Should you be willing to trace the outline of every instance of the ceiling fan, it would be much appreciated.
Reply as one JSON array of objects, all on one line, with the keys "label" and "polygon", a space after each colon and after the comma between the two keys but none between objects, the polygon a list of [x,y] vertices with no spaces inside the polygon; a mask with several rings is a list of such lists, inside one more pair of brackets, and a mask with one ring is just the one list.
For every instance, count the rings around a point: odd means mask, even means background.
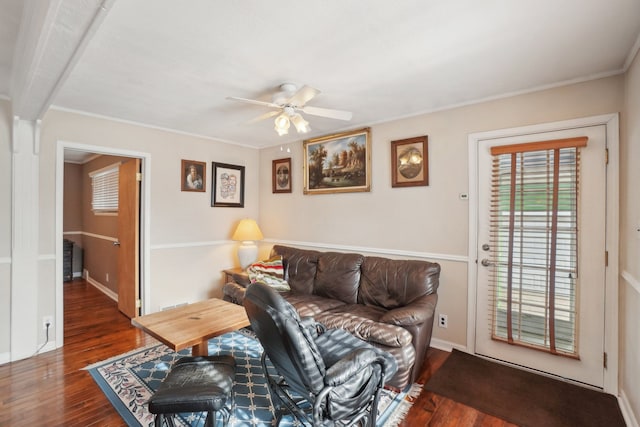
[{"label": "ceiling fan", "polygon": [[333,119],[349,121],[352,117],[352,113],[347,111],[308,106],[307,103],[321,92],[316,89],[305,85],[299,88],[295,84],[289,83],[284,83],[279,86],[279,90],[272,97],[272,102],[268,102],[250,99],[235,97],[227,97],[227,99],[276,109],[263,114],[249,122],[255,122],[276,116],[274,123],[276,132],[280,135],[286,135],[292,122],[299,133],[306,133],[310,131],[309,123],[304,119],[300,113]]}]

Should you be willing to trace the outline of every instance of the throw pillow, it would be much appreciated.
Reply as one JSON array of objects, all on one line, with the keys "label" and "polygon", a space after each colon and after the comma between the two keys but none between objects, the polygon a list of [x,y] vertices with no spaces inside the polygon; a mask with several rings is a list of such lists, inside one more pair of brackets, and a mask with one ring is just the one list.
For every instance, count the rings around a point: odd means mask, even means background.
[{"label": "throw pillow", "polygon": [[290,290],[289,284],[284,279],[284,272],[282,256],[276,256],[269,259],[257,262],[250,265],[247,269],[247,273],[251,282],[251,283],[260,282],[265,284],[280,292]]}]

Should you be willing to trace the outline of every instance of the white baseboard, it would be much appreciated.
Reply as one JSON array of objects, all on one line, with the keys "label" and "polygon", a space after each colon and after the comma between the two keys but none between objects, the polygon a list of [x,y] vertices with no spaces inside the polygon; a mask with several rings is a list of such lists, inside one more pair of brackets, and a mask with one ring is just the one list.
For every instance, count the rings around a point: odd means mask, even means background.
[{"label": "white baseboard", "polygon": [[[50,341],[39,350],[38,352],[16,360],[22,360],[27,359],[36,355],[44,353],[57,349],[57,345],[55,341]],[[9,351],[4,353],[0,353],[0,365],[3,365],[12,362],[11,355]]]},{"label": "white baseboard", "polygon": [[628,427],[640,427],[638,421],[628,400],[624,391],[621,391],[620,396],[618,396],[618,400],[620,408],[626,423]]},{"label": "white baseboard", "polygon": [[445,351],[450,352],[455,348],[456,349],[464,352],[468,352],[466,346],[461,345],[453,343],[448,341],[435,338],[432,337],[430,344],[430,347]]},{"label": "white baseboard", "polygon": [[90,284],[116,302],[118,301],[118,295],[113,291],[102,284],[91,277],[90,276],[89,271],[85,269],[85,280]]}]

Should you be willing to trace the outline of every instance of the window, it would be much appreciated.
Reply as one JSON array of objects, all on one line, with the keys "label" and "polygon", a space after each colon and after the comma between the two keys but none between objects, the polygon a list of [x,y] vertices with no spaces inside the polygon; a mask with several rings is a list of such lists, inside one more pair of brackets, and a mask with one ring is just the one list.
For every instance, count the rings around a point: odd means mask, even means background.
[{"label": "window", "polygon": [[578,358],[577,328],[578,248],[578,194],[580,147],[586,146],[587,137],[492,147],[493,159],[491,209],[491,259],[493,267],[491,276],[493,297],[492,318],[492,338],[557,354]]},{"label": "window", "polygon": [[89,173],[92,185],[92,209],[95,214],[113,213],[117,213],[118,209],[118,193],[119,171],[120,162]]}]

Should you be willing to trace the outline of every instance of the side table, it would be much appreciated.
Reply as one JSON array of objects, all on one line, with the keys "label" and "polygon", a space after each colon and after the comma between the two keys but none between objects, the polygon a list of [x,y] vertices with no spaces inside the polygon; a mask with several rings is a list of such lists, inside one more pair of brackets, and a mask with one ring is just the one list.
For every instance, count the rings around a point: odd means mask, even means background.
[{"label": "side table", "polygon": [[246,284],[249,280],[248,275],[245,270],[239,267],[233,267],[235,268],[224,269],[223,272],[225,276],[224,279],[224,283],[236,283],[240,284],[236,278],[239,277],[246,279],[244,282]]}]

